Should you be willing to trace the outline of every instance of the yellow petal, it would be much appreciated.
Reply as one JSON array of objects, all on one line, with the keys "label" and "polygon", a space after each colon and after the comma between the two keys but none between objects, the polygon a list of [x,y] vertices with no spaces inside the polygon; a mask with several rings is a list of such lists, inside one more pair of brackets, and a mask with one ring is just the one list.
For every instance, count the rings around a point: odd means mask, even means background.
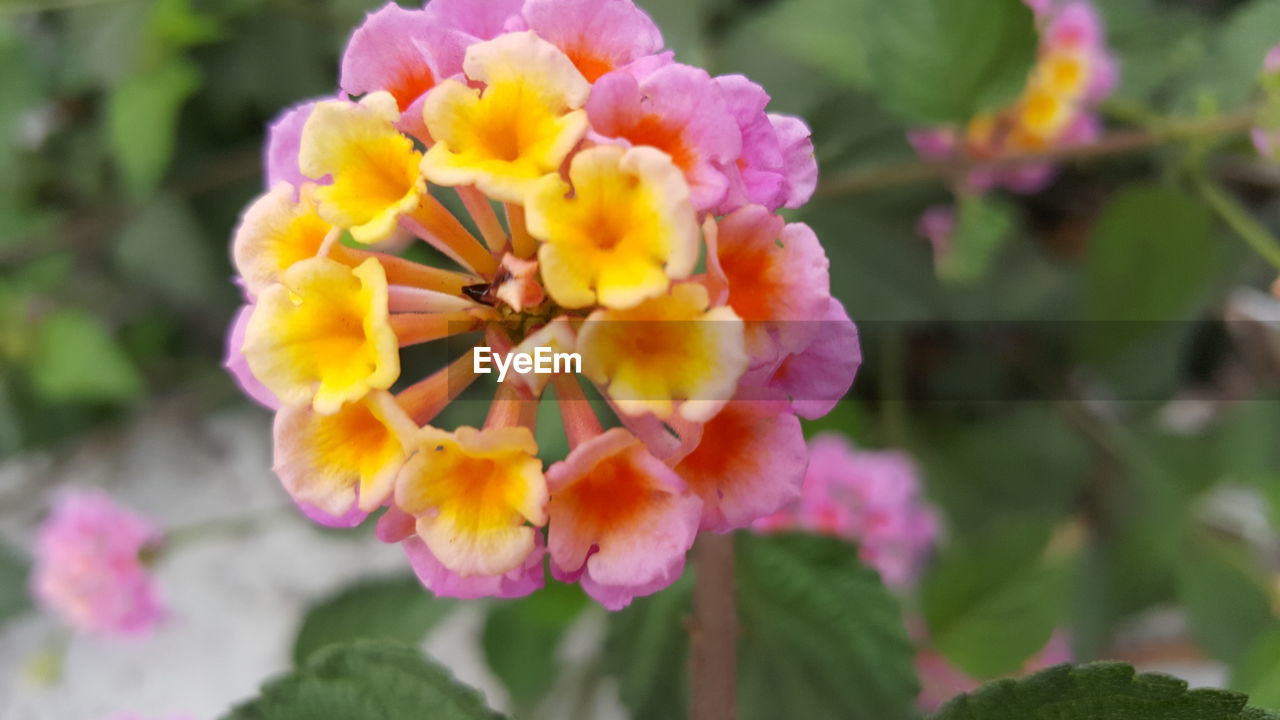
[{"label": "yellow petal", "polygon": [[583,150],[574,157],[569,172],[573,190],[555,175],[542,179],[528,197],[527,220],[530,233],[544,243],[538,250],[547,291],[559,305],[575,308],[598,304],[613,308],[627,308],[666,292],[670,279],[687,277],[696,263],[699,244],[699,229],[684,176],[667,155],[650,147],[623,148],[609,144]]},{"label": "yellow petal", "polygon": [[536,180],[556,171],[585,134],[589,123],[583,108],[590,86],[562,51],[527,31],[506,35],[468,47],[463,67],[468,79],[484,85],[483,91],[454,80],[445,81],[429,92],[423,104],[424,121],[435,143],[422,158],[421,171],[432,183],[449,186],[474,184],[493,199],[517,204]]},{"label": "yellow petal", "polygon": [[[298,190],[286,182],[281,182],[252,203],[243,215],[235,234],[233,249],[234,261],[250,295],[256,295],[268,286],[277,282],[288,268],[301,261],[317,255],[332,227],[317,214],[313,194],[315,187],[309,184]],[[296,191],[299,195],[297,200],[293,199]]]},{"label": "yellow petal", "polygon": [[398,341],[388,322],[387,287],[384,271],[376,259],[370,258],[354,269],[327,258],[313,258],[293,265],[278,284],[269,286],[260,294],[247,326],[243,351],[252,373],[286,405],[312,404],[317,413],[328,414],[336,412],[344,402],[357,400],[373,389],[388,389],[399,375]]},{"label": "yellow petal", "polygon": [[394,123],[400,117],[395,99],[388,92],[377,92],[367,96],[358,103],[331,101],[318,103],[305,124],[300,145],[299,166],[307,177],[332,176],[333,183],[316,190],[320,216],[335,225],[348,229],[357,241],[371,243],[386,239],[395,228],[399,216],[416,208],[426,187],[419,170],[420,155],[409,138],[397,131]]}]

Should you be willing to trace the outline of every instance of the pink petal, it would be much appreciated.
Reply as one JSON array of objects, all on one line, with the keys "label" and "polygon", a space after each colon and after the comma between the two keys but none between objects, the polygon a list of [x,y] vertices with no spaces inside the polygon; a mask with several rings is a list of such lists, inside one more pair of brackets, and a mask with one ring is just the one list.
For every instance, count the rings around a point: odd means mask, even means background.
[{"label": "pink petal", "polygon": [[791,396],[793,410],[802,417],[809,419],[819,418],[830,412],[850,388],[862,359],[857,329],[851,321],[839,300],[832,298],[828,311],[820,323],[821,329],[813,343],[802,352],[785,359],[771,383]]},{"label": "pink petal", "polygon": [[341,516],[331,514],[315,506],[305,502],[294,500],[295,505],[311,521],[327,527],[344,529],[356,527],[363,523],[369,513],[360,510],[357,504],[353,504],[352,508]]},{"label": "pink petal", "polygon": [[783,169],[786,180],[788,193],[783,203],[784,208],[798,208],[805,204],[812,196],[817,187],[818,177],[818,169],[810,130],[806,123],[795,117],[782,115],[770,114],[769,119],[775,128],[784,158]]},{"label": "pink petal", "polygon": [[545,585],[545,574],[542,561],[546,551],[541,533],[537,533],[534,548],[523,565],[505,574],[492,576],[478,575],[464,577],[445,567],[434,555],[423,541],[415,535],[405,540],[403,544],[413,570],[424,587],[437,596],[470,599],[485,597],[512,598],[525,596]]},{"label": "pink petal", "polygon": [[462,66],[467,48],[474,43],[492,39],[502,34],[529,29],[520,13],[524,0],[432,0],[423,8],[435,21],[422,39],[423,45],[431,50],[438,78],[448,78],[462,73]]},{"label": "pink petal", "polygon": [[957,150],[958,140],[953,130],[944,128],[935,128],[933,129],[911,130],[907,132],[907,139],[917,153],[928,159],[944,159],[949,157]]},{"label": "pink petal", "polygon": [[407,10],[392,2],[375,12],[368,14],[365,21],[353,34],[342,59],[340,85],[344,92],[356,97],[378,91],[388,91],[395,97],[402,113],[401,129],[421,139],[427,138],[421,112],[421,99],[437,82],[432,60],[422,39],[431,36],[438,21],[435,15],[424,10]]},{"label": "pink petal", "polygon": [[242,350],[244,343],[244,336],[248,321],[253,311],[253,305],[247,304],[239,309],[232,322],[227,341],[223,365],[229,372],[239,387],[250,399],[268,409],[276,410],[281,406],[276,396],[259,381],[250,370]]},{"label": "pink petal", "polygon": [[301,187],[304,183],[318,181],[302,174],[298,165],[298,155],[303,128],[317,100],[310,100],[283,111],[271,122],[267,132],[268,136],[265,154],[265,187],[270,188],[281,182],[288,182],[296,188]]},{"label": "pink petal", "polygon": [[664,46],[661,32],[646,13],[629,0],[527,0],[523,13],[530,29],[565,52],[588,80],[593,82],[606,73],[658,52]]}]

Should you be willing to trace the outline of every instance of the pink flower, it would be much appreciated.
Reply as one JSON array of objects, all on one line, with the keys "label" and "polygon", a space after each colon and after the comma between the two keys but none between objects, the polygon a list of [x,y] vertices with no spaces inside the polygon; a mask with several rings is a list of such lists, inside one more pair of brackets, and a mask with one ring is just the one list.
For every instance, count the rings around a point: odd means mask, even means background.
[{"label": "pink flower", "polygon": [[862,560],[879,572],[887,584],[897,587],[907,584],[916,576],[938,533],[938,518],[920,495],[915,465],[906,455],[895,451],[863,451],[854,449],[841,435],[827,434],[811,440],[809,467],[805,476],[799,500],[780,512],[756,522],[756,528],[763,531],[798,529],[840,536],[857,542]]},{"label": "pink flower", "polygon": [[646,13],[629,0],[527,0],[522,11],[529,29],[562,50],[589,82],[594,82],[604,75],[660,51],[664,45],[661,32]]},{"label": "pink flower", "polygon": [[690,493],[684,481],[628,431],[615,427],[578,444],[565,460],[552,465],[546,473],[550,492],[548,545],[554,577],[565,582],[579,582],[585,592],[610,610],[627,606],[634,597],[658,591],[677,579],[683,571],[685,555],[696,536],[703,507],[697,495]]},{"label": "pink flower", "polygon": [[164,608],[152,578],[143,563],[141,555],[162,541],[161,533],[140,516],[118,505],[105,493],[95,490],[72,490],[61,496],[37,532],[31,590],[38,603],[80,630],[108,635],[140,635],[152,630],[165,615]]},{"label": "pink flower", "polygon": [[759,204],[772,211],[782,207],[794,208],[802,206],[815,191],[817,180],[817,166],[808,126],[798,118],[765,113],[770,97],[761,86],[740,75],[715,77],[715,83],[724,98],[727,108],[736,121],[742,136],[742,153],[724,169],[730,183],[730,190],[718,210],[722,214],[727,214],[747,204]]},{"label": "pink flower", "polygon": [[[916,669],[921,682],[921,692],[917,703],[921,710],[932,713],[940,709],[942,705],[955,696],[973,691],[983,684],[980,680],[972,678],[950,664],[942,655],[932,648],[925,648],[918,652],[916,658]],[[1069,636],[1061,630],[1054,634],[1041,652],[1029,660],[1017,675],[1027,675],[1073,660]]]},{"label": "pink flower", "polygon": [[223,365],[246,396],[267,409],[278,410],[281,404],[274,394],[253,375],[242,351],[244,345],[246,325],[254,309],[253,304],[246,304],[239,309],[233,319],[226,346]]},{"label": "pink flower", "polygon": [[402,114],[399,128],[422,139],[426,138],[421,106],[423,97],[437,82],[434,60],[429,53],[430,44],[425,41],[434,34],[439,19],[427,10],[407,10],[393,3],[368,15],[364,24],[354,32],[344,54],[341,67],[340,86],[344,92],[356,97],[379,91],[389,91],[395,99]]},{"label": "pink flower", "polygon": [[717,87],[704,70],[672,62],[640,78],[625,70],[615,71],[600,78],[594,86],[586,106],[593,130],[591,136],[602,142],[617,141],[629,146],[651,146],[667,153],[688,181],[694,209],[700,211],[717,206],[729,191],[729,180],[719,167],[733,162],[742,153],[742,136]]}]

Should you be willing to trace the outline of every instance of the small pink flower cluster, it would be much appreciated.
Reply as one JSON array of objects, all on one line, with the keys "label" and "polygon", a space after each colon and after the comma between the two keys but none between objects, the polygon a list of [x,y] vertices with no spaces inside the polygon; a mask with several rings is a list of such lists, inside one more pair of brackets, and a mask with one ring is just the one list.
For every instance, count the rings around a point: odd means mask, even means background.
[{"label": "small pink flower cluster", "polygon": [[[1011,105],[997,112],[978,114],[964,129],[936,128],[909,132],[909,139],[920,155],[936,160],[961,156],[976,160],[993,159],[1012,154],[1032,153],[1060,146],[1087,143],[1098,136],[1101,127],[1094,108],[1113,91],[1117,80],[1115,64],[1106,46],[1104,30],[1095,8],[1086,0],[1026,0],[1035,13],[1040,31],[1040,45],[1037,59],[1023,92]],[[961,191],[982,192],[999,186],[1018,193],[1037,193],[1051,182],[1056,170],[1050,162],[1020,164],[1011,168],[975,169],[964,179]]]},{"label": "small pink flower cluster", "polygon": [[[1280,127],[1258,127],[1253,129],[1251,135],[1253,143],[1259,154],[1266,158],[1280,162]],[[1264,81],[1272,91],[1280,95],[1280,44],[1269,50],[1264,62]]]},{"label": "small pink flower cluster", "polygon": [[160,532],[137,514],[117,504],[103,492],[94,490],[74,490],[63,495],[38,529],[31,582],[32,593],[41,606],[51,611],[79,630],[108,635],[139,635],[150,631],[164,617],[165,611],[155,584],[142,559],[143,552],[158,545],[162,539]]},{"label": "small pink flower cluster", "polygon": [[839,434],[817,436],[810,442],[810,464],[804,479],[800,498],[782,511],[756,522],[756,529],[767,532],[800,529],[843,537],[857,542],[862,560],[878,571],[888,585],[902,589],[915,579],[937,538],[939,527],[937,515],[921,495],[915,463],[900,451],[857,451]]}]

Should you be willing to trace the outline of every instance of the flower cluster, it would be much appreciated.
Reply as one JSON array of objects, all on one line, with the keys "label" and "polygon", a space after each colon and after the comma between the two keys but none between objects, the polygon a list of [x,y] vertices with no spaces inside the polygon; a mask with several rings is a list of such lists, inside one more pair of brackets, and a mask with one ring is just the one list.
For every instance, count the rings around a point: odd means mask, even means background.
[{"label": "flower cluster", "polygon": [[[920,155],[940,160],[957,156],[980,160],[1042,151],[1055,147],[1089,142],[1100,133],[1100,122],[1093,109],[1113,90],[1117,79],[1114,61],[1107,50],[1104,32],[1095,8],[1086,0],[1025,0],[1035,13],[1040,33],[1038,55],[1025,87],[1014,102],[999,111],[977,114],[963,129],[937,128],[910,132],[909,139]],[[999,186],[1018,193],[1035,193],[1047,186],[1054,176],[1054,165],[1048,162],[1023,164],[1009,168],[978,168],[965,177],[961,190],[977,193]]]},{"label": "flower cluster", "polygon": [[1280,44],[1271,49],[1264,59],[1263,84],[1270,97],[1274,98],[1271,103],[1273,109],[1268,108],[1273,117],[1267,118],[1268,122],[1252,130],[1251,137],[1256,150],[1263,157],[1280,162],[1280,119],[1273,116],[1280,112]]},{"label": "flower cluster", "polygon": [[106,635],[139,635],[150,631],[164,618],[165,611],[154,582],[144,563],[144,555],[157,547],[162,540],[160,532],[137,514],[118,505],[103,492],[90,490],[74,490],[62,496],[38,529],[30,589],[38,603],[79,630]]},{"label": "flower cluster", "polygon": [[[354,32],[341,63],[340,95],[291,108],[272,125],[266,153],[267,191],[245,210],[232,251],[247,301],[231,329],[227,364],[250,396],[275,409],[274,470],[308,516],[331,525],[354,525],[379,510],[378,537],[402,544],[422,583],[436,594],[464,597],[522,595],[543,585],[546,559],[555,578],[580,585],[607,608],[618,608],[675,580],[697,533],[744,527],[796,498],[808,456],[797,418],[824,415],[849,387],[860,358],[856,330],[829,290],[828,261],[809,227],[785,222],[776,211],[802,205],[815,189],[817,169],[805,123],[766,111],[770,96],[742,75],[716,77],[674,60],[652,20],[629,0],[433,0],[420,10],[386,5]],[[513,372],[499,384],[483,427],[440,428],[431,422],[477,375],[472,350],[425,379],[402,378],[399,349],[448,337],[471,337],[501,358],[543,347],[580,356],[582,374]],[[545,469],[533,432],[539,400],[553,388],[571,452]],[[456,263],[456,270],[424,265],[366,247],[404,230],[422,239]],[[581,383],[596,387],[621,425],[604,430]],[[437,196],[453,191],[470,222],[454,217]]]},{"label": "flower cluster", "polygon": [[755,529],[764,532],[798,529],[842,537],[857,542],[862,561],[877,570],[888,585],[902,589],[917,577],[939,534],[939,521],[935,511],[921,495],[916,466],[909,457],[898,451],[867,451],[854,449],[842,435],[824,433],[810,442],[810,463],[804,479],[800,498],[786,508],[755,523]]}]

